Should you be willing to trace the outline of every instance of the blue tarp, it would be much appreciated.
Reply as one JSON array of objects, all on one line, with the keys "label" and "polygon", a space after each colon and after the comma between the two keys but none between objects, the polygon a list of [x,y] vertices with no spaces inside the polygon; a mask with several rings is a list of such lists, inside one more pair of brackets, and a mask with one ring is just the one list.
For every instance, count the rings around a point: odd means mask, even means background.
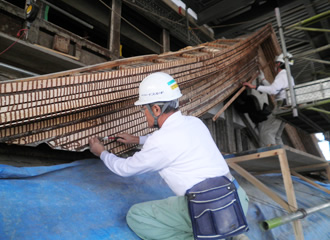
[{"label": "blue tarp", "polygon": [[43,240],[52,239],[65,240],[86,239],[90,240],[115,239],[140,239],[127,227],[125,219],[126,213],[132,204],[145,201],[165,198],[173,194],[157,173],[145,174],[137,177],[123,178],[111,173],[100,160],[84,160],[66,164],[44,167],[16,167],[0,165],[0,221],[0,240]]},{"label": "blue tarp", "polygon": [[[0,240],[56,240],[83,240],[124,239],[122,240],[139,239],[127,226],[125,220],[126,213],[132,204],[146,201],[165,198],[174,195],[157,173],[151,173],[125,178],[117,176],[109,171],[99,159],[75,161],[71,163],[44,167],[14,167],[0,164]],[[251,230],[246,234],[253,240],[262,240],[281,239],[286,240],[295,239],[291,225],[287,224],[266,232],[262,231],[259,227],[259,221],[287,214],[278,205],[261,192],[236,174],[237,181],[244,187],[250,197],[250,204],[247,219]],[[309,216],[302,220],[304,231],[305,239],[330,239],[330,210],[327,209]],[[303,184],[293,178],[299,207],[307,208],[330,201],[330,196],[308,184]],[[283,183],[280,175],[269,175],[257,177],[285,199]],[[329,184],[324,186],[329,188]]]},{"label": "blue tarp", "polygon": [[[295,240],[293,228],[290,223],[271,229],[273,230],[265,231],[261,230],[259,224],[265,220],[269,220],[273,218],[287,215],[288,213],[276,203],[261,191],[239,176],[235,176],[238,180],[240,184],[248,193],[250,200],[247,220],[251,230],[247,235],[252,239],[257,240],[273,239],[276,240]],[[309,215],[301,220],[305,240],[326,240],[330,239],[330,208],[327,208]],[[330,195],[308,183],[299,179],[296,177],[292,177],[298,208],[302,208],[306,209],[324,204],[330,202]],[[281,174],[268,174],[266,175],[258,176],[257,178],[282,198],[287,201],[286,197],[285,190]],[[330,189],[330,184],[322,184],[323,187]]]}]

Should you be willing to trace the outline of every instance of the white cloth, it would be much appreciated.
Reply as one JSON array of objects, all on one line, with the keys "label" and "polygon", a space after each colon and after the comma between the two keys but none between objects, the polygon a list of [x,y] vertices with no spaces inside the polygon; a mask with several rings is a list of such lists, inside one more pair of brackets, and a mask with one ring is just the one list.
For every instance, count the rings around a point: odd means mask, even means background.
[{"label": "white cloth", "polygon": [[[287,71],[284,69],[280,71],[275,78],[273,83],[270,86],[269,84],[265,78],[262,82],[263,85],[266,85],[264,86],[259,86],[257,89],[258,91],[269,94],[270,95],[275,95],[275,99],[277,100],[286,99],[286,94],[285,89],[289,87],[289,84],[287,76]],[[294,85],[294,81],[291,75],[291,80],[293,85]]]},{"label": "white cloth", "polygon": [[104,150],[100,157],[108,168],[115,173],[121,176],[130,176],[158,170],[161,176],[167,183],[174,193],[179,196],[184,195],[187,189],[207,178],[226,175],[229,171],[228,166],[213,140],[209,131],[200,119],[190,116],[183,116],[179,110],[171,115],[164,123],[161,128],[146,138],[140,138],[140,143],[145,143],[141,151],[128,158],[121,158]]}]

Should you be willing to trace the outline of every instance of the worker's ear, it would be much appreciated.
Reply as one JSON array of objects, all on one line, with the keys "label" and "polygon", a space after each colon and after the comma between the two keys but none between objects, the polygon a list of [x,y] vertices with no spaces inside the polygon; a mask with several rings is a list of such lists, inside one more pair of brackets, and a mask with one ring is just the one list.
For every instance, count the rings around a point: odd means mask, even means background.
[{"label": "worker's ear", "polygon": [[161,107],[158,105],[153,105],[152,108],[151,108],[155,116],[158,117],[161,113]]}]

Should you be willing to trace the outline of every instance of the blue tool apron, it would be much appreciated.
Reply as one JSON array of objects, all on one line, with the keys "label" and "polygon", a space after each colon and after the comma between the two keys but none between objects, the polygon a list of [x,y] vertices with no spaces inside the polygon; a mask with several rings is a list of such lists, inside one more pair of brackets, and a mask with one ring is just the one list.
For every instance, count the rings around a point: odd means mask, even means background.
[{"label": "blue tool apron", "polygon": [[226,176],[220,176],[222,177],[209,178],[195,185],[185,193],[188,200],[188,206],[194,234],[194,238],[198,240],[205,239],[223,239],[248,231],[248,225],[238,196],[237,189],[239,186],[236,180],[230,181]]}]

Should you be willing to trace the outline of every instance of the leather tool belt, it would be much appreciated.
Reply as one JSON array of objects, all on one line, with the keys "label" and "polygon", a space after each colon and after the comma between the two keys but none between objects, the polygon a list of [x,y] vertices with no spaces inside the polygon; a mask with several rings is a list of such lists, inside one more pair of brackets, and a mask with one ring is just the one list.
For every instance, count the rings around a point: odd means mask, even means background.
[{"label": "leather tool belt", "polygon": [[230,181],[226,176],[220,176],[222,177],[209,178],[195,185],[185,193],[188,200],[188,205],[194,236],[194,238],[198,240],[203,239],[223,239],[248,231],[248,227],[244,213],[238,196],[237,189],[234,182]]}]

